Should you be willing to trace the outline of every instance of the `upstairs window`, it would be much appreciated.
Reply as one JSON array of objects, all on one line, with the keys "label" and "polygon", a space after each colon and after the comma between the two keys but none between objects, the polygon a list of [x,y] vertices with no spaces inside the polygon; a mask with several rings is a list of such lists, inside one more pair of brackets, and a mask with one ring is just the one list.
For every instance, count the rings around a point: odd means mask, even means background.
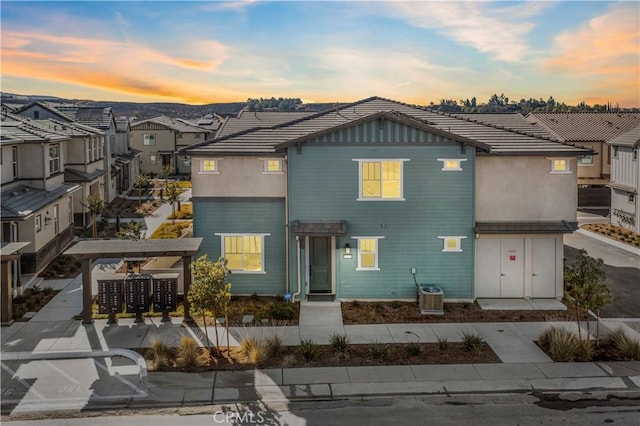
[{"label": "upstairs window", "polygon": [[42,230],[42,216],[39,214],[35,216],[35,228],[36,232],[38,232]]},{"label": "upstairs window", "polygon": [[630,192],[629,194],[628,192],[628,198],[627,202],[633,204],[635,201],[635,193]]},{"label": "upstairs window", "polygon": [[60,144],[53,144],[49,146],[49,175],[60,172]]},{"label": "upstairs window", "polygon": [[217,174],[219,173],[218,164],[218,159],[209,159],[207,160],[201,160],[200,165],[200,172],[203,173]]},{"label": "upstairs window", "polygon": [[617,159],[618,158],[619,148],[620,147],[614,146],[613,149],[613,158]]},{"label": "upstairs window", "polygon": [[579,157],[578,158],[578,164],[583,165],[589,165],[593,164],[593,156],[591,155],[587,155]]},{"label": "upstairs window", "polygon": [[359,162],[359,201],[370,201],[381,200],[400,201],[404,200],[403,195],[403,162],[409,160],[354,160]]},{"label": "upstairs window", "polygon": [[12,175],[13,179],[17,179],[18,177],[18,148],[14,146],[13,148],[12,146]]},{"label": "upstairs window", "polygon": [[37,120],[38,119],[40,118],[40,112],[38,111],[33,111],[33,118]]},{"label": "upstairs window", "polygon": [[569,159],[563,158],[549,158],[551,164],[551,168],[550,173],[557,174],[567,174],[571,173],[569,165]]},{"label": "upstairs window", "polygon": [[443,244],[444,246],[442,250],[444,252],[463,252],[461,244],[462,239],[468,238],[465,236],[438,236],[438,238],[443,240]]},{"label": "upstairs window", "polygon": [[154,134],[144,134],[143,137],[143,145],[148,146],[154,146],[156,145],[156,141],[155,136]]},{"label": "upstairs window", "polygon": [[638,159],[638,149],[633,149],[632,154],[632,160],[635,161]]},{"label": "upstairs window", "polygon": [[438,159],[438,161],[442,161],[443,163],[441,171],[462,171],[462,162],[467,160],[465,159]]},{"label": "upstairs window", "polygon": [[264,172],[262,173],[269,174],[281,174],[283,171],[282,159],[265,159],[264,162]]}]

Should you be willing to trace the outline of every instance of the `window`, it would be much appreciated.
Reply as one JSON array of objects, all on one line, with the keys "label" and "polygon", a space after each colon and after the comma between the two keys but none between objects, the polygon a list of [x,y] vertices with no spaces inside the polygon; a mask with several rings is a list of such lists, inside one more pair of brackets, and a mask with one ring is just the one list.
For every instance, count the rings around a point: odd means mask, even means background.
[{"label": "window", "polygon": [[271,234],[215,234],[221,236],[221,251],[222,255],[227,261],[227,267],[232,271],[236,273],[265,273],[264,260],[264,237]]},{"label": "window", "polygon": [[635,193],[628,193],[628,203],[632,203],[633,204],[635,200]]},{"label": "window", "polygon": [[56,173],[60,171],[60,144],[53,144],[49,146],[49,174]]},{"label": "window", "polygon": [[578,157],[578,164],[582,165],[593,164],[593,156],[591,155],[586,155],[584,156]]},{"label": "window", "polygon": [[569,159],[548,158],[551,162],[551,169],[550,173],[560,174],[567,173],[571,173],[571,171],[569,167]]},{"label": "window", "polygon": [[12,146],[12,177],[15,179],[19,178],[18,177],[18,148],[14,146],[13,148]]},{"label": "window", "polygon": [[382,200],[394,200],[398,201],[403,200],[403,162],[409,160],[403,159],[396,160],[356,160],[359,164],[359,201]]},{"label": "window", "polygon": [[150,155],[150,164],[152,165],[156,165],[157,163],[157,159],[156,155]]},{"label": "window", "polygon": [[190,157],[184,156],[182,162],[183,166],[188,167],[192,164],[191,163]]},{"label": "window", "polygon": [[271,173],[275,174],[279,174],[283,173],[282,163],[282,159],[265,159],[264,162],[264,171],[263,173],[267,174]]},{"label": "window", "polygon": [[109,141],[110,149],[111,153],[115,153],[115,135],[110,135],[110,143]]},{"label": "window", "polygon": [[39,111],[33,111],[33,118],[35,119],[39,119],[40,117]]},{"label": "window", "polygon": [[35,216],[35,228],[37,232],[41,231],[42,227],[42,218],[40,214]]},{"label": "window", "polygon": [[93,159],[94,161],[99,159],[99,141],[97,138],[93,138]]},{"label": "window", "polygon": [[632,160],[635,161],[638,159],[638,149],[633,149],[632,154]]},{"label": "window", "polygon": [[438,161],[442,161],[443,165],[441,170],[446,171],[459,171],[463,170],[461,162],[467,160],[465,159],[438,159]]},{"label": "window", "polygon": [[358,246],[358,262],[356,270],[363,271],[379,271],[378,256],[378,240],[385,237],[351,237],[357,240]]},{"label": "window", "polygon": [[618,158],[619,147],[615,146],[613,148],[613,158]]},{"label": "window", "polygon": [[155,136],[156,135],[150,134],[144,134],[143,137],[143,145],[148,146],[152,146],[156,145]]},{"label": "window", "polygon": [[443,240],[443,252],[462,252],[461,244],[461,240],[467,238],[466,236],[440,236],[436,237]]},{"label": "window", "polygon": [[203,173],[219,174],[218,165],[218,160],[216,159],[211,159],[209,160],[201,160],[200,167],[200,172]]}]

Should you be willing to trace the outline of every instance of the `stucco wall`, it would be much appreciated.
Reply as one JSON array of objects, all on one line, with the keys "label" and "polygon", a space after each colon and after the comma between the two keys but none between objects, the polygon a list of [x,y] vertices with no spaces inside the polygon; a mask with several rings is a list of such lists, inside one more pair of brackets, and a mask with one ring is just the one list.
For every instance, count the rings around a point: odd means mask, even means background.
[{"label": "stucco wall", "polygon": [[551,157],[535,156],[478,156],[476,164],[476,221],[542,221],[559,220],[576,221],[577,192],[576,163],[575,158],[569,160],[571,173],[551,173]]}]

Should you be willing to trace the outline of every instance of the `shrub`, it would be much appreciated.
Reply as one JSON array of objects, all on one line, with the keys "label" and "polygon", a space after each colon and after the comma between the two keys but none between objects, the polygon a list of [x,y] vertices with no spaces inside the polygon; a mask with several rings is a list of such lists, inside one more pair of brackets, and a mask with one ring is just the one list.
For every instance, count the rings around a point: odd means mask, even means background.
[{"label": "shrub", "polygon": [[391,303],[391,307],[394,309],[398,309],[402,307],[402,303],[398,301],[392,301]]},{"label": "shrub", "polygon": [[302,339],[299,346],[299,351],[305,360],[305,361],[309,362],[313,360],[318,354],[320,349],[313,341],[312,339]]},{"label": "shrub", "polygon": [[358,300],[354,300],[353,302],[352,300],[352,306],[353,308],[357,308],[360,307],[360,302]]},{"label": "shrub", "polygon": [[576,353],[576,361],[589,361],[592,359],[594,352],[593,346],[590,340],[586,339],[587,340],[578,340],[577,344],[578,342]]},{"label": "shrub", "polygon": [[279,335],[275,334],[268,336],[266,340],[266,345],[268,353],[275,356],[281,355],[284,351],[284,347],[282,339]]},{"label": "shrub", "polygon": [[49,286],[45,286],[42,290],[42,294],[45,296],[48,296],[53,293],[54,289],[53,288]]},{"label": "shrub", "polygon": [[422,347],[419,343],[415,342],[411,342],[405,346],[405,351],[408,356],[412,356],[416,357],[421,355],[422,353]]},{"label": "shrub", "polygon": [[438,342],[438,348],[440,351],[444,351],[448,349],[448,341],[447,337],[442,337],[438,336],[437,338]]},{"label": "shrub", "polygon": [[575,333],[559,326],[552,334],[549,346],[549,354],[554,361],[561,362],[570,362],[576,359],[579,349],[579,340]]},{"label": "shrub", "polygon": [[268,312],[269,316],[273,319],[280,320],[291,320],[295,319],[296,315],[296,306],[292,303],[285,303],[272,303],[269,305]]},{"label": "shrub", "polygon": [[348,337],[344,334],[334,334],[330,337],[329,341],[331,345],[334,352],[336,353],[343,354],[347,352],[349,344]]},{"label": "shrub", "polygon": [[475,333],[463,332],[462,335],[463,343],[465,350],[472,353],[472,354],[477,355],[481,352],[483,340],[481,336]]},{"label": "shrub", "polygon": [[185,368],[191,369],[201,365],[200,350],[198,343],[190,336],[183,336],[177,348],[177,355],[180,365]]},{"label": "shrub", "polygon": [[386,361],[389,357],[390,353],[390,348],[389,344],[383,342],[378,340],[371,340],[368,348],[370,356],[375,359],[382,361]]},{"label": "shrub", "polygon": [[157,338],[152,340],[150,349],[152,358],[153,368],[157,370],[169,365],[171,356],[171,348],[162,340]]},{"label": "shrub", "polygon": [[240,344],[240,351],[250,362],[254,364],[258,364],[262,362],[267,359],[269,355],[269,351],[266,342],[262,339],[256,336],[248,335],[243,338]]},{"label": "shrub", "polygon": [[616,350],[619,357],[625,360],[640,361],[640,341],[633,339],[626,334],[622,328],[618,328],[609,334],[606,338],[606,343],[614,347]]}]

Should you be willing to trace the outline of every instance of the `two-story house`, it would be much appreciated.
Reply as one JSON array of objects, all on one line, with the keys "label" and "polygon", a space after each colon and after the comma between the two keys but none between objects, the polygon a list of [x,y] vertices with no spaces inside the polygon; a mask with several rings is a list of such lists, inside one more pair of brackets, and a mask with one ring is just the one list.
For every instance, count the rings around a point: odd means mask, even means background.
[{"label": "two-story house", "polygon": [[232,272],[234,294],[279,294],[290,292],[305,298],[366,299],[414,299],[416,292],[412,271],[419,282],[441,286],[448,300],[472,300],[476,298],[562,298],[563,235],[576,229],[576,158],[593,151],[516,130],[484,124],[385,99],[374,97],[332,110],[309,115],[285,123],[245,130],[196,145],[182,151],[191,156],[194,216],[194,235],[203,238],[202,251],[212,258],[225,257]]},{"label": "two-story house", "polygon": [[579,188],[578,207],[609,207],[611,193],[607,186],[611,175],[611,153],[607,141],[627,131],[640,124],[640,113],[624,112],[579,112],[575,113],[559,112],[535,112],[527,115],[526,120],[543,128],[558,140],[569,143],[577,143],[593,150],[593,154],[578,158],[578,182]]},{"label": "two-story house", "polygon": [[[62,251],[72,241],[74,233],[74,199],[82,189],[80,185],[65,182],[65,165],[68,153],[68,143],[74,138],[54,129],[57,124],[51,123],[51,131],[48,125],[8,114],[2,114],[2,122],[0,127],[1,143],[2,179],[1,208],[0,219],[2,223],[2,243],[17,242],[27,242],[31,243],[23,250],[20,262],[21,273],[37,273]],[[18,284],[17,277],[20,272],[17,267],[13,274],[16,278],[14,290]]]},{"label": "two-story house", "polygon": [[111,148],[111,152],[115,162],[113,167],[116,172],[115,183],[116,189],[116,193],[121,194],[125,193],[132,188],[140,172],[140,160],[141,152],[131,147],[131,129],[130,120],[126,117],[116,118],[116,135],[114,144]]},{"label": "two-story house", "polygon": [[640,125],[606,142],[611,148],[611,182],[609,186],[611,190],[611,210],[610,214],[611,224],[626,228],[636,233],[640,233],[640,203],[638,199],[640,192],[640,161],[638,157],[640,148]]},{"label": "two-story house", "polygon": [[214,135],[207,130],[190,123],[184,120],[172,118],[165,116],[160,116],[153,118],[131,123],[131,146],[136,150],[141,152],[141,162],[140,169],[142,173],[157,174],[162,173],[164,167],[171,166],[176,174],[184,174],[189,175],[191,171],[190,158],[183,154],[178,154],[179,150],[203,141]]}]

